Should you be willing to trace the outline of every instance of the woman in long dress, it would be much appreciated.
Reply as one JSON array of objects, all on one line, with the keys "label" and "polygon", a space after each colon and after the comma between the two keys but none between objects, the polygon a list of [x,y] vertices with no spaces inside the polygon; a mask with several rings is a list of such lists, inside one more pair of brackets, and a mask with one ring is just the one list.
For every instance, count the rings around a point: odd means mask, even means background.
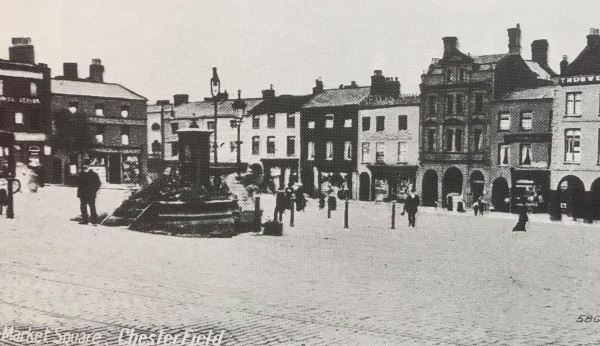
[{"label": "woman in long dress", "polygon": [[513,229],[513,232],[520,231],[525,232],[526,230],[526,223],[529,221],[527,213],[527,209],[526,207],[522,207],[519,214],[519,218],[517,223]]}]

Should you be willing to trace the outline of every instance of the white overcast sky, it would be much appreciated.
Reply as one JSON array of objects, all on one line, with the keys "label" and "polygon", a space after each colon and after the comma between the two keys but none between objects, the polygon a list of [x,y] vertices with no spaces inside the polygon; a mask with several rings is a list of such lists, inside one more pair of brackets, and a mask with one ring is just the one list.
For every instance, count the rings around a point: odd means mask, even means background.
[{"label": "white overcast sky", "polygon": [[191,100],[199,100],[210,95],[209,82],[213,66],[217,66],[222,85],[232,96],[241,88],[244,97],[256,97],[272,83],[277,94],[309,94],[317,77],[321,77],[327,89],[355,81],[360,85],[368,85],[373,71],[380,68],[386,77],[399,77],[403,93],[419,93],[420,74],[427,68],[432,58],[442,56],[442,36],[458,36],[461,51],[475,55],[501,53],[508,51],[506,29],[521,23],[523,57],[529,60],[531,40],[546,38],[550,44],[550,64],[556,71],[564,53],[572,60],[582,50],[591,27],[600,27],[600,0],[580,1],[530,0],[525,1],[449,0],[380,1],[376,0],[289,0],[281,1],[259,0],[250,1],[238,0],[173,0],[169,1],[51,0],[3,0],[0,16],[0,58],[7,58],[11,37],[31,37],[36,51],[36,61],[49,64],[54,76],[62,75],[62,62],[78,62],[80,77],[88,77],[91,58],[101,58],[106,70],[105,81],[119,83],[145,96],[152,104],[158,99],[172,99],[174,93],[188,93]]}]

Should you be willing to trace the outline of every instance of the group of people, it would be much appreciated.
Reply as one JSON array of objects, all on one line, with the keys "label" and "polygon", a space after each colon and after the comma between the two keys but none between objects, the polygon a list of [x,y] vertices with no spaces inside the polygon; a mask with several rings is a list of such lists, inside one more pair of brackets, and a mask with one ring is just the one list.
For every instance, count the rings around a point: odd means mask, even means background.
[{"label": "group of people", "polygon": [[274,220],[277,221],[282,222],[284,212],[287,210],[291,210],[294,206],[297,211],[303,211],[306,206],[306,199],[301,185],[299,185],[294,188],[294,186],[290,184],[285,189],[281,189],[276,192],[276,197],[274,213]]}]

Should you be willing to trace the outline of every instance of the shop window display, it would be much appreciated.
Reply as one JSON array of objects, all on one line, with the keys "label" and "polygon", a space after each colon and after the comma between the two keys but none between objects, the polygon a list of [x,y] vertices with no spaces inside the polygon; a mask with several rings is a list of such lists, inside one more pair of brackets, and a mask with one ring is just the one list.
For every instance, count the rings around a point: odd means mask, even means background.
[{"label": "shop window display", "polygon": [[140,170],[139,160],[138,156],[130,155],[124,155],[123,158],[122,166],[123,182],[137,182],[139,178]]}]

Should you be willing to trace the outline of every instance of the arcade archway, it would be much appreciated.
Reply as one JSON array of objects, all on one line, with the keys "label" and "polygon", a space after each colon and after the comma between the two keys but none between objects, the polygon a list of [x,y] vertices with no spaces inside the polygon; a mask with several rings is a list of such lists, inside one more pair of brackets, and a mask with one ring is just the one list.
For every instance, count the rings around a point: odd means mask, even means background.
[{"label": "arcade archway", "polygon": [[585,188],[583,182],[576,176],[569,175],[561,179],[557,187],[557,192],[559,193],[560,209],[564,213],[575,218],[583,217],[585,206]]},{"label": "arcade archway", "polygon": [[589,205],[585,206],[587,207],[590,213],[591,219],[596,220],[600,220],[600,178],[598,178],[591,184],[590,192]]},{"label": "arcade archway", "polygon": [[434,170],[430,169],[425,172],[422,179],[422,202],[424,206],[434,206],[438,199],[438,175]]},{"label": "arcade archway", "polygon": [[494,180],[492,187],[492,191],[491,202],[494,208],[494,210],[502,212],[510,212],[510,191],[508,183],[506,179],[502,177],[499,177]]},{"label": "arcade archway", "polygon": [[448,194],[454,193],[462,196],[463,178],[463,174],[458,168],[454,167],[449,167],[444,174],[442,182],[442,197],[444,205],[445,206],[447,199]]}]

